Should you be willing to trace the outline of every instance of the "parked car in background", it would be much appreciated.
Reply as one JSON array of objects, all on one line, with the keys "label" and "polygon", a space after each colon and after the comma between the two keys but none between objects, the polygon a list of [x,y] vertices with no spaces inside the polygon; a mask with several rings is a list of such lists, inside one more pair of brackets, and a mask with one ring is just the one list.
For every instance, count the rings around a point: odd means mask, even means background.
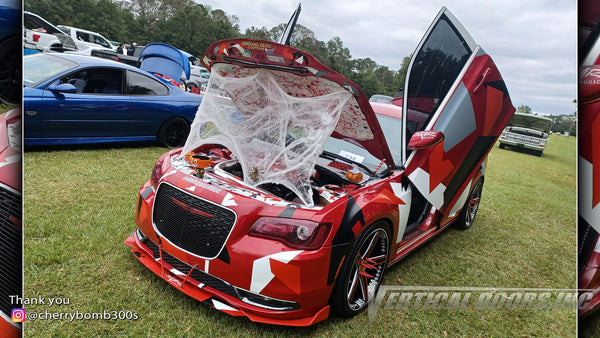
[{"label": "parked car in background", "polygon": [[370,102],[391,103],[393,99],[393,97],[387,95],[375,94],[376,95],[372,95],[369,99]]},{"label": "parked car in background", "polygon": [[580,291],[580,299],[585,299],[578,308],[579,320],[590,316],[600,309],[600,182],[599,178],[600,160],[597,147],[600,130],[598,124],[600,117],[600,2],[591,0],[583,0],[578,2],[580,7],[579,28],[579,47],[578,120],[577,129],[578,147],[578,232],[578,287]]},{"label": "parked car in background", "polygon": [[163,43],[151,43],[145,46],[139,57],[138,63],[140,69],[146,70],[178,86],[184,91],[186,91],[185,79],[190,77],[191,66],[187,54],[173,46]]},{"label": "parked car in background", "polygon": [[0,332],[2,337],[21,337],[22,323],[11,319],[16,317],[12,312],[14,308],[22,308],[22,302],[13,302],[9,296],[17,296],[22,297],[22,198],[21,187],[21,108],[16,108],[0,115],[0,201],[0,235],[0,293]]},{"label": "parked car in background", "polygon": [[200,92],[200,88],[207,83],[210,76],[209,72],[200,62],[195,56],[187,52],[182,51],[188,58],[191,67],[189,79],[187,79],[182,74],[182,79],[185,83],[186,89],[190,92],[197,94]]},{"label": "parked car in background", "polygon": [[493,61],[446,8],[441,10],[414,53],[407,72],[403,106],[371,102],[357,85],[303,51],[284,44],[240,38],[213,42],[201,59],[212,76],[185,146],[160,156],[149,179],[139,190],[135,214],[137,228],[125,242],[145,266],[178,290],[227,314],[247,317],[253,321],[278,325],[309,326],[328,318],[332,310],[342,317],[351,317],[366,309],[374,300],[387,268],[453,224],[464,230],[473,226],[483,189],[486,157],[514,111],[507,88]]},{"label": "parked car in background", "polygon": [[98,33],[82,29],[69,26],[62,25],[58,25],[57,27],[72,38],[78,47],[80,51],[86,51],[85,54],[90,55],[93,49],[106,49],[116,51],[116,47],[111,44],[110,41]]},{"label": "parked car in background", "polygon": [[123,54],[124,53],[119,53],[115,50],[101,49],[91,49],[91,56],[102,58],[119,62],[127,64],[136,67],[138,66],[138,61],[139,57],[145,46],[136,46],[134,50],[133,55]]},{"label": "parked car in background", "polygon": [[501,150],[508,146],[530,150],[541,157],[546,146],[552,124],[552,119],[537,115],[521,113],[515,113],[502,133],[500,137],[499,146]]},{"label": "parked car in background", "polygon": [[24,48],[32,49],[40,51],[54,51],[58,52],[71,51],[77,52],[78,48],[73,39],[58,28],[42,18],[38,15],[27,11],[23,12],[24,38]]},{"label": "parked car in background", "polygon": [[89,56],[49,53],[41,53],[24,56],[23,77],[24,135],[25,145],[74,144],[137,141],[158,141],[161,145],[169,147],[181,146],[186,140],[191,123],[194,118],[202,97],[188,93],[173,85],[141,69],[117,62]]}]

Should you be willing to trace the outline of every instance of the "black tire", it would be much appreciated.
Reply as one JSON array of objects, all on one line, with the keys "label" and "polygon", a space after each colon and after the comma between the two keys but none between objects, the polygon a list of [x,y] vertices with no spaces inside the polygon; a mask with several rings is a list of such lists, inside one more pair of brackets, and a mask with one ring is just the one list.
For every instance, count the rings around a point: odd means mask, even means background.
[{"label": "black tire", "polygon": [[377,222],[370,226],[362,232],[349,251],[344,261],[332,293],[331,304],[334,311],[341,317],[348,318],[357,315],[365,309],[375,297],[377,291],[382,281],[384,272],[388,262],[391,239],[389,227],[384,222]]},{"label": "black tire", "polygon": [[12,105],[20,103],[22,96],[22,86],[21,82],[22,78],[22,37],[19,35],[15,35],[0,43],[0,72],[6,75],[0,79],[0,102]]},{"label": "black tire", "polygon": [[184,145],[190,131],[190,126],[188,122],[184,119],[179,117],[175,117],[165,121],[159,130],[157,136],[157,140],[160,145],[164,147],[173,148],[180,147]]},{"label": "black tire", "polygon": [[479,178],[476,182],[474,187],[472,188],[468,198],[462,210],[456,223],[455,224],[458,229],[465,230],[470,229],[475,219],[479,206],[483,188],[483,184],[484,182],[483,178]]},{"label": "black tire", "polygon": [[499,147],[500,149],[504,149],[505,148],[505,144],[501,143],[500,142]]},{"label": "black tire", "polygon": [[536,155],[540,157],[543,155],[543,151],[536,151]]}]

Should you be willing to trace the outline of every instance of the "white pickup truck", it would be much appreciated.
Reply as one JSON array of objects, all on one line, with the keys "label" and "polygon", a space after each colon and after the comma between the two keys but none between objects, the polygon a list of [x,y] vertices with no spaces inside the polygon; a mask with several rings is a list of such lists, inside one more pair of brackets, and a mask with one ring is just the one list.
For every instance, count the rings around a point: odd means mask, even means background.
[{"label": "white pickup truck", "polygon": [[69,26],[61,25],[56,26],[66,34],[70,36],[75,42],[80,51],[85,54],[90,55],[93,49],[103,49],[107,50],[116,51],[116,47],[111,44],[108,39],[107,39],[100,34],[99,33],[86,30]]},{"label": "white pickup truck", "polygon": [[72,51],[79,51],[73,39],[53,25],[39,16],[33,13],[25,11],[23,14],[24,38],[24,48],[32,49],[40,51],[55,51],[59,52]]},{"label": "white pickup truck", "polygon": [[504,149],[506,145],[514,147],[528,149],[534,152],[536,155],[541,156],[546,146],[548,138],[553,121],[548,118],[531,114],[515,113],[500,136],[499,143],[499,148]]}]

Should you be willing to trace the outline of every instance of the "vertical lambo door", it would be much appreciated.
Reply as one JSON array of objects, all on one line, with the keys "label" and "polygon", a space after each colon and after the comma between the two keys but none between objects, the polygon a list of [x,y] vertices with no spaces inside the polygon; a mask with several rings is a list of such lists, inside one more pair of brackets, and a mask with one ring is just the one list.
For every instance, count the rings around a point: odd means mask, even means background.
[{"label": "vertical lambo door", "polygon": [[[487,154],[514,112],[505,83],[494,63],[450,12],[444,7],[440,11],[415,51],[408,68],[403,100],[403,126],[405,138],[402,157],[407,176],[417,190],[445,217],[453,217],[462,209],[471,190],[476,184],[473,180],[480,169]],[[443,142],[417,150],[409,150],[408,143],[412,136],[424,137],[443,134]]]}]

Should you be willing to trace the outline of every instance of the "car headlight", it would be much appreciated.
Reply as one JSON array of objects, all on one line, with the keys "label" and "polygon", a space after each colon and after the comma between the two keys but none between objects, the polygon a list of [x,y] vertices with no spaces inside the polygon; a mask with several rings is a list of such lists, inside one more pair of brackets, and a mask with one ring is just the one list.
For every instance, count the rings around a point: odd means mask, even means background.
[{"label": "car headlight", "polygon": [[331,227],[331,223],[319,223],[307,220],[302,220],[271,217],[261,217],[252,227],[248,235],[276,240],[281,242],[292,248],[307,250],[314,250],[320,248],[329,233]]},{"label": "car headlight", "polygon": [[159,181],[162,176],[163,176],[163,172],[162,167],[163,162],[160,158],[156,163],[153,169],[151,177],[151,183],[156,189],[158,186]]},{"label": "car headlight", "polygon": [[3,115],[6,120],[7,135],[8,144],[11,148],[21,152],[21,147],[22,133],[21,135],[22,125],[21,113],[20,109],[13,109]]}]

